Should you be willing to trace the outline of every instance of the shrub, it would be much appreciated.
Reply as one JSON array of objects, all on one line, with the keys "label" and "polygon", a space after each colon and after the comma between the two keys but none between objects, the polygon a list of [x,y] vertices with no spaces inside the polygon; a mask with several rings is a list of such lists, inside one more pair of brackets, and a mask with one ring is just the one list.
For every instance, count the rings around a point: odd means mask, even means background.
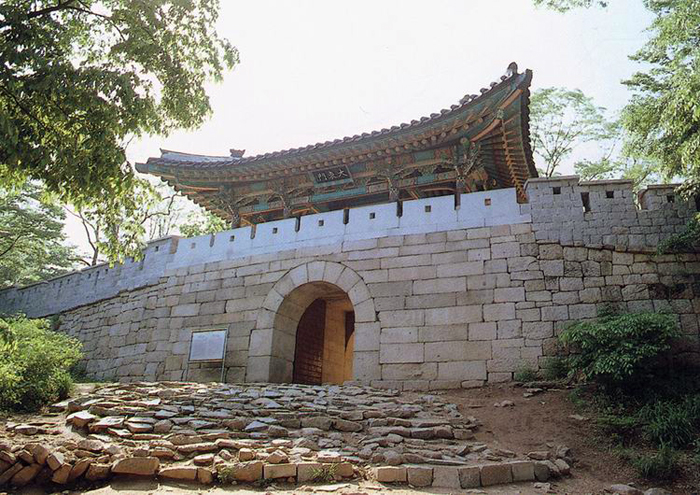
[{"label": "shrub", "polygon": [[574,348],[577,352],[569,358],[572,368],[581,373],[586,380],[593,380],[606,384],[622,385],[626,382],[632,382],[639,377],[645,366],[661,353],[669,349],[671,339],[681,335],[675,317],[666,314],[650,313],[636,313],[634,314],[606,315],[594,321],[584,321],[575,323],[566,328],[560,336],[562,342]]},{"label": "shrub", "polygon": [[678,454],[670,446],[663,446],[659,451],[653,454],[642,455],[632,460],[632,464],[638,472],[640,476],[650,479],[663,480],[673,478],[678,469]]},{"label": "shrub", "polygon": [[663,254],[674,253],[697,252],[700,248],[700,220],[696,217],[688,222],[682,232],[675,234],[660,242],[657,248],[657,254]]},{"label": "shrub", "polygon": [[45,320],[31,320],[24,318],[0,319],[0,409],[18,411],[36,411],[45,405],[67,397],[72,385],[69,369],[81,358],[81,344],[76,340],[62,334],[49,330],[49,323]]},{"label": "shrub", "polygon": [[543,377],[547,380],[558,380],[567,377],[570,371],[567,359],[559,356],[551,357],[545,360],[542,371]]},{"label": "shrub", "polygon": [[531,382],[538,379],[537,369],[536,371],[532,366],[526,364],[519,367],[514,373],[513,377],[516,382]]},{"label": "shrub", "polygon": [[236,482],[235,476],[236,466],[232,464],[220,464],[216,466],[217,477],[220,482],[224,484],[231,484]]}]

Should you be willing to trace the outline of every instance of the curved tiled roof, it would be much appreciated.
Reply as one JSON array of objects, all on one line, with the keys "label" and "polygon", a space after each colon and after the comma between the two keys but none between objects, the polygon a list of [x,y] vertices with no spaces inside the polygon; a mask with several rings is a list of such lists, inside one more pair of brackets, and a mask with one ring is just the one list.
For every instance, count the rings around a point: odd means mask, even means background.
[{"label": "curved tiled roof", "polygon": [[[161,157],[148,159],[146,163],[139,163],[135,165],[139,172],[149,173],[163,177],[178,175],[177,171],[211,170],[226,171],[234,175],[238,175],[256,169],[258,165],[263,165],[293,161],[313,161],[320,152],[325,156],[318,156],[318,160],[328,159],[327,153],[336,152],[340,156],[348,152],[352,154],[360,152],[362,147],[373,142],[406,137],[412,139],[405,134],[414,134],[424,129],[439,125],[486,99],[505,85],[515,82],[525,91],[524,98],[529,98],[528,88],[531,77],[531,71],[519,75],[517,63],[511,63],[499,82],[492,82],[488,88],[482,88],[479,95],[466,95],[456,105],[416,120],[376,131],[349,136],[331,141],[322,142],[302,147],[277,151],[246,157],[242,156],[242,150],[232,150],[232,156],[210,156],[191,154],[161,149]],[[528,105],[524,104],[524,126],[523,130],[528,166],[532,175],[536,175],[529,142]]]}]

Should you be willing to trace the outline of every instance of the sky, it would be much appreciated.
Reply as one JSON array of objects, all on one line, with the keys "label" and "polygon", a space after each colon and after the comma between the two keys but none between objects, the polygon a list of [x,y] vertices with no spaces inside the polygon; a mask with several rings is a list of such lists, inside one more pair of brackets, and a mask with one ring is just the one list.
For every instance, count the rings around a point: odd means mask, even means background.
[{"label": "sky", "polygon": [[[520,70],[534,70],[532,89],[555,86],[579,89],[615,114],[630,97],[626,87],[619,83],[640,68],[627,57],[641,47],[648,35],[644,31],[653,19],[638,0],[613,0],[607,10],[594,9],[578,10],[562,14],[534,7],[531,0],[222,0],[218,31],[240,50],[241,62],[220,83],[207,86],[214,115],[197,130],[173,132],[169,137],[155,136],[131,142],[126,155],[133,164],[160,155],[159,148],[213,155],[229,155],[230,148],[243,149],[250,155],[301,146],[375,130],[427,116],[456,103],[466,94],[475,94],[505,73],[508,63],[516,61]],[[86,244],[82,227],[70,218],[66,229],[70,242],[84,249]],[[559,171],[565,175],[573,173],[573,162],[581,156],[574,155]]]}]

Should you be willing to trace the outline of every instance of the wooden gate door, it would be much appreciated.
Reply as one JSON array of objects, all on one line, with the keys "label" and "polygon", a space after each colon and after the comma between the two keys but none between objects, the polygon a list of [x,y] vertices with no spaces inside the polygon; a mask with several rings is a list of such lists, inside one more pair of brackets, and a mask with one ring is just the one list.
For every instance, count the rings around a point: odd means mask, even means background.
[{"label": "wooden gate door", "polygon": [[326,308],[326,301],[317,298],[306,310],[299,321],[296,338],[295,356],[293,370],[293,382],[303,384],[318,385],[322,383],[322,373]]}]

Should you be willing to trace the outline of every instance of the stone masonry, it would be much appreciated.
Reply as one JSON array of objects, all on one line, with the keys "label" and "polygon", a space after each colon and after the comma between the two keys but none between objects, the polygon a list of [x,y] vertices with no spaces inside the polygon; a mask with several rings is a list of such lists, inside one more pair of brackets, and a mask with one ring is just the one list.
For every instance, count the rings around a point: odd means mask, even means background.
[{"label": "stone masonry", "polygon": [[330,284],[347,293],[355,311],[354,381],[374,386],[416,390],[468,387],[512,379],[513,372],[525,364],[538,367],[557,351],[557,335],[569,321],[595,318],[602,306],[611,304],[628,311],[669,311],[677,315],[686,336],[678,342],[674,356],[698,363],[698,313],[700,309],[700,261],[696,254],[655,256],[657,242],[680,229],[697,209],[675,197],[671,186],[650,188],[640,195],[641,208],[635,206],[631,183],[623,181],[580,182],[574,177],[529,180],[527,187],[529,203],[521,205],[517,223],[460,228],[360,239],[344,238],[334,242],[166,269],[147,285],[119,292],[116,296],[62,311],[60,328],[84,342],[88,374],[98,379],[115,378],[124,381],[153,380],[218,380],[221,364],[206,366],[186,362],[192,330],[208,328],[228,328],[225,368],[226,382],[288,381],[294,355],[294,335],[301,312]]}]

